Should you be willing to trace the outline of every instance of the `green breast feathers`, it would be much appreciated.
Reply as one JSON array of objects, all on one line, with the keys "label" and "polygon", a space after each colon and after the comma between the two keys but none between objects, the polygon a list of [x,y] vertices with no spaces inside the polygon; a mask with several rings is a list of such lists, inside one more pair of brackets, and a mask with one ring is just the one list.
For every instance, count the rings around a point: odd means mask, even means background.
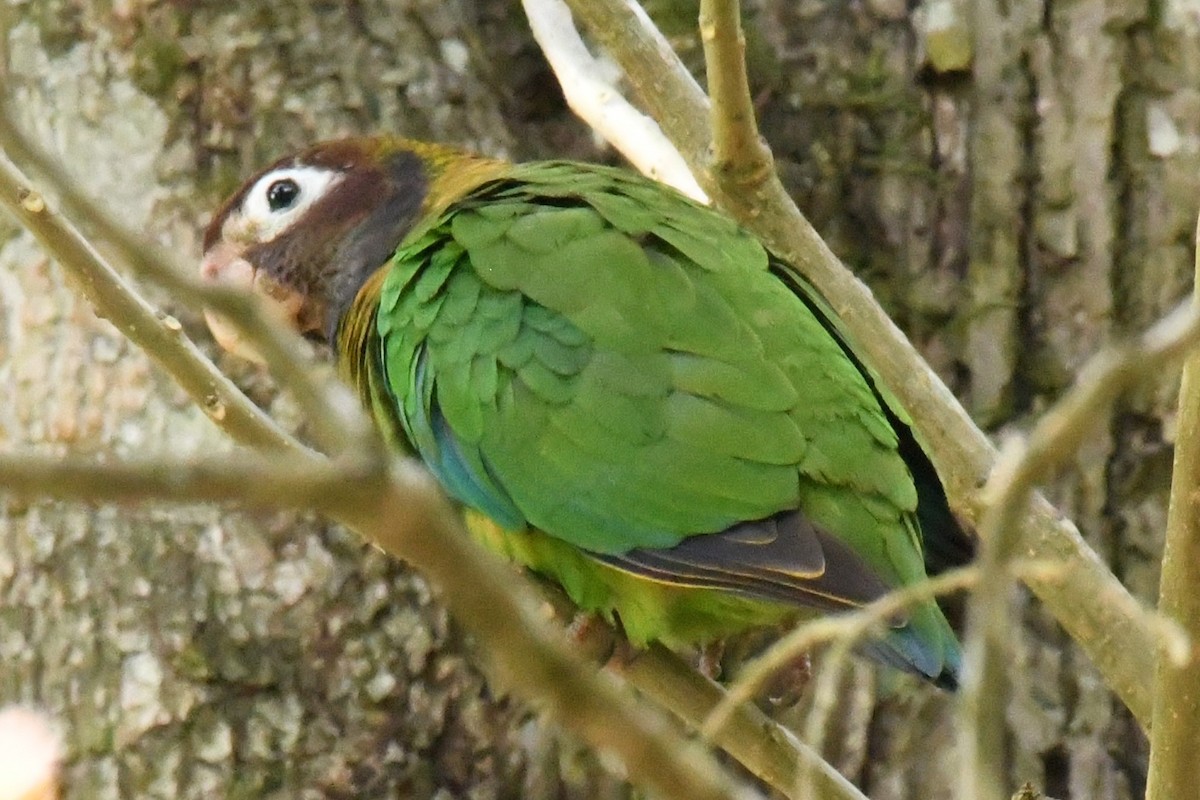
[{"label": "green breast feathers", "polygon": [[[390,440],[416,451],[446,490],[475,513],[472,529],[490,546],[560,583],[578,604],[620,623],[634,644],[701,642],[810,611],[854,608],[970,555],[970,543],[952,519],[930,463],[854,355],[820,298],[732,221],[657,184],[622,170],[567,162],[508,165],[396,140],[377,148],[367,163],[387,175],[406,175],[415,199],[372,202],[348,223],[328,225],[325,274],[304,283],[272,271],[275,280],[296,291],[301,316],[319,317],[341,363]],[[956,682],[960,656],[956,638],[935,602],[918,607],[866,651],[881,660],[947,686]],[[329,168],[309,153],[267,169],[228,204],[206,249],[218,249],[240,208],[298,170]],[[311,180],[309,216],[353,174]],[[387,228],[373,265],[361,251]],[[378,218],[387,204],[403,225]]]}]

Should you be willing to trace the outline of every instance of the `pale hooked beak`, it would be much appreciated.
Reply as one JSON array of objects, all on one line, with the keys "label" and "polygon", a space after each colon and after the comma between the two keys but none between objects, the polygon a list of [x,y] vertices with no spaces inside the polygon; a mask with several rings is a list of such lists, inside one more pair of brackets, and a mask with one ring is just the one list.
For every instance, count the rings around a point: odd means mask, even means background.
[{"label": "pale hooked beak", "polygon": [[[281,286],[242,257],[239,249],[227,242],[220,242],[205,254],[200,266],[201,277],[204,281],[218,283],[256,294],[268,316],[300,332],[300,321],[305,304],[304,299],[299,293]],[[214,338],[222,348],[238,356],[259,364],[265,363],[263,357],[237,327],[220,315],[206,309],[203,314]]]}]

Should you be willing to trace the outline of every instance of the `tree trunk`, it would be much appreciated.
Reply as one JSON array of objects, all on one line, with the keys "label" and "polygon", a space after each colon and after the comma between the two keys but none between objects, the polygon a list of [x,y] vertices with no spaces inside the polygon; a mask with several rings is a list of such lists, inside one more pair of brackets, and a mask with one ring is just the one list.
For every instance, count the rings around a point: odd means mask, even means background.
[{"label": "tree trunk", "polygon": [[[903,0],[762,0],[747,9],[762,123],[790,189],[835,250],[862,275],[984,425],[1021,425],[1061,394],[1087,356],[1108,340],[1142,329],[1187,292],[1200,173],[1200,18],[1184,1],[925,0],[912,12]],[[628,791],[575,746],[487,688],[474,656],[420,578],[317,519],[284,515],[255,516],[209,508],[98,508],[9,502],[0,513],[0,701],[44,705],[62,722],[69,751],[67,797],[621,798]],[[394,131],[514,157],[608,158],[567,112],[514,2],[389,0],[297,5],[248,0],[237,5],[49,0],[9,8],[0,78],[20,117],[90,193],[185,258],[198,258],[198,232],[220,198],[259,165],[295,146],[351,132]],[[58,453],[183,456],[228,447],[225,438],[68,286],[27,237],[0,218],[0,443]],[[1144,783],[1145,738],[1052,620],[1032,604],[1013,657],[1013,786],[1028,780],[1059,799],[1139,797]],[[1165,514],[1175,376],[1167,375],[1105,419],[1050,492],[1133,591],[1153,602]],[[829,749],[836,762],[874,798],[952,798],[956,769],[949,697],[864,665],[855,668]],[[253,367],[214,352],[221,364],[279,419],[299,430],[296,409]],[[208,342],[199,314],[151,291],[198,340]],[[655,2],[654,12],[669,17],[683,2]],[[805,703],[781,715],[802,725]],[[677,44],[694,48],[685,25]]]},{"label": "tree trunk", "polygon": [[[1087,357],[1108,341],[1138,332],[1186,296],[1192,269],[1192,239],[1200,190],[1200,17],[1180,3],[927,0],[911,15],[904,4],[878,0],[849,4],[790,3],[767,3],[781,45],[786,83],[764,114],[765,130],[800,203],[837,252],[866,279],[982,425],[1020,428],[1062,393]],[[1027,780],[1057,798],[1129,798],[1143,794],[1146,742],[1139,729],[1050,617],[1033,605],[1024,636],[1013,649],[1015,695],[1009,712],[1014,739],[1013,789]],[[1155,603],[1171,458],[1171,427],[1178,376],[1169,374],[1113,411],[1049,491],[1055,501],[1139,598]],[[956,764],[946,753],[952,736],[946,702],[924,695],[889,696],[842,732],[846,763],[872,798],[950,798]],[[957,69],[953,56],[968,46],[974,54],[969,70]]]},{"label": "tree trunk", "polygon": [[[488,688],[472,653],[420,576],[318,519],[287,514],[253,516],[214,508],[91,508],[47,503],[20,507],[8,502],[0,521],[0,703],[30,703],[49,709],[63,727],[68,753],[66,798],[498,798],[625,797],[628,790],[572,743]],[[497,73],[511,76],[538,64],[516,8],[464,8],[465,17],[439,4],[128,4],[47,2],[12,8],[4,85],[23,125],[59,156],[78,182],[124,220],[188,258],[199,258],[198,231],[223,194],[257,165],[291,146],[358,130],[392,130],[504,152],[524,136],[512,131],[501,108],[518,89],[495,83],[482,68],[493,57],[515,65]],[[181,457],[230,447],[224,436],[65,282],[60,271],[3,217],[0,221],[0,324],[0,438],[4,448],[29,447],[60,454]],[[301,425],[288,398],[275,396],[266,375],[213,349],[211,353],[286,425]],[[150,290],[201,342],[210,342],[198,312]]]}]

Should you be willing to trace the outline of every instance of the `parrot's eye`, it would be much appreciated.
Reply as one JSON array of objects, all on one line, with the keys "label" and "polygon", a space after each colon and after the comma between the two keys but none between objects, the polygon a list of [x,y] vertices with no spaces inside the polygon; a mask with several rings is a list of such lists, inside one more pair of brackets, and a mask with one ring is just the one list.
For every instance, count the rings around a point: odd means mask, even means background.
[{"label": "parrot's eye", "polygon": [[271,183],[267,190],[267,200],[270,211],[275,212],[288,209],[295,204],[300,194],[300,188],[296,181],[289,178],[285,178]]},{"label": "parrot's eye", "polygon": [[262,176],[247,193],[238,215],[257,243],[271,241],[296,221],[312,206],[326,196],[330,189],[342,180],[344,173],[329,169],[304,165],[292,165],[271,170]]}]

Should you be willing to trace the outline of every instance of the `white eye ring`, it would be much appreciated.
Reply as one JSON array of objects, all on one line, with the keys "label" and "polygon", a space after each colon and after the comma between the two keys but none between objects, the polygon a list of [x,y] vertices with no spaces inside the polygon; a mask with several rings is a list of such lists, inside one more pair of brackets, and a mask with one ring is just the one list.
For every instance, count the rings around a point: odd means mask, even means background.
[{"label": "white eye ring", "polygon": [[[306,166],[278,168],[262,176],[248,192],[242,204],[241,213],[242,220],[254,231],[254,237],[259,243],[273,240],[308,208],[327,193],[329,189],[342,179],[342,174],[332,170]],[[282,190],[289,186],[294,187],[282,193],[289,202],[279,205]]]}]

